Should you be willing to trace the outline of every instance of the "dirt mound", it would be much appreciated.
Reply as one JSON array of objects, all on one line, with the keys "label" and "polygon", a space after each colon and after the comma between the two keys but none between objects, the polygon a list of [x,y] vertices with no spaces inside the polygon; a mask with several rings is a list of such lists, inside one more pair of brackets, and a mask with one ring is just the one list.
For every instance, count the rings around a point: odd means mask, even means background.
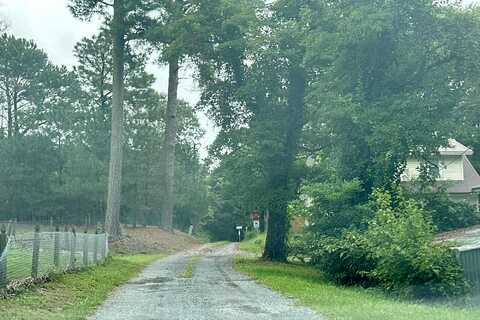
[{"label": "dirt mound", "polygon": [[121,240],[110,242],[110,250],[115,254],[131,254],[154,253],[170,253],[190,249],[200,245],[201,243],[199,240],[183,232],[176,230],[169,232],[153,226],[149,226],[147,227],[136,227],[138,228],[126,227],[123,228],[124,236]]}]

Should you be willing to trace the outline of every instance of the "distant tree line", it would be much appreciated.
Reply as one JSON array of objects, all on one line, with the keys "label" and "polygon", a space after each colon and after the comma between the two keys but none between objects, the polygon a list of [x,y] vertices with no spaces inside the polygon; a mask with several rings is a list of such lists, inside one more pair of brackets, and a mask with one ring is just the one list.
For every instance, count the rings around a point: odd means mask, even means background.
[{"label": "distant tree line", "polygon": [[[103,223],[105,218],[110,142],[112,102],[112,42],[109,33],[103,30],[90,38],[85,38],[76,44],[74,52],[77,62],[72,70],[52,64],[45,53],[34,42],[5,33],[0,38],[0,220],[15,219],[19,221],[48,221],[52,219],[58,223]],[[122,181],[121,222],[128,223],[159,225],[162,204],[165,178],[160,169],[163,162],[163,142],[165,133],[167,98],[153,89],[154,76],[146,71],[147,55],[146,50],[127,47],[125,58],[125,97],[124,177]],[[187,103],[179,100],[176,135],[178,141],[175,145],[177,191],[174,226],[185,229],[191,224],[198,225],[200,218],[206,214],[206,170],[199,158],[199,140],[203,134],[194,111]]]}]

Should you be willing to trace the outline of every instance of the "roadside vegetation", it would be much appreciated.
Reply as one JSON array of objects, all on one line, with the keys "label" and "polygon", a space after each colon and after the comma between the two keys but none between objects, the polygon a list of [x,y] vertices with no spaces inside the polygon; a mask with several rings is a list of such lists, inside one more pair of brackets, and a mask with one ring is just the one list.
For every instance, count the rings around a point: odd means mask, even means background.
[{"label": "roadside vegetation", "polygon": [[190,257],[185,267],[185,270],[181,273],[178,276],[182,278],[192,278],[193,276],[194,269],[195,265],[200,259],[200,257],[198,256],[194,256]]},{"label": "roadside vegetation", "polygon": [[288,245],[291,257],[307,262],[321,270],[328,277],[341,285],[360,285],[366,287],[380,287],[389,292],[412,298],[452,297],[465,295],[468,291],[468,286],[463,277],[463,271],[458,264],[452,251],[446,245],[434,242],[436,228],[426,211],[418,201],[406,197],[402,191],[390,192],[378,189],[373,192],[370,201],[360,204],[353,204],[345,199],[355,199],[359,190],[346,183],[341,187],[326,187],[322,185],[310,185],[304,189],[311,199],[311,205],[307,206],[302,202],[297,202],[298,206],[292,210],[303,211],[309,218],[312,225],[300,234],[293,237]]},{"label": "roadside vegetation", "polygon": [[231,242],[229,241],[219,241],[215,242],[211,242],[210,245],[209,243],[210,247],[216,248],[221,247],[226,245]]},{"label": "roadside vegetation", "polygon": [[245,241],[240,242],[239,247],[240,250],[243,251],[255,254],[256,256],[260,256],[261,255],[265,245],[265,241],[266,237],[265,233],[261,233],[255,234],[252,233],[252,236],[248,237]]},{"label": "roadside vegetation", "polygon": [[237,270],[251,276],[261,283],[287,296],[295,298],[302,304],[310,307],[328,319],[343,320],[433,320],[471,320],[480,318],[480,311],[479,307],[473,308],[457,307],[446,304],[425,304],[409,302],[386,296],[382,291],[371,289],[366,289],[357,286],[353,287],[339,286],[329,280],[316,268],[311,266],[292,264],[275,263],[250,259],[237,259],[235,266]]},{"label": "roadside vegetation", "polygon": [[[274,273],[280,289],[299,294],[300,287],[314,286],[312,296],[327,298],[317,291],[328,280],[327,293],[352,292],[352,315],[359,300],[372,301],[370,313],[387,318],[396,312],[376,291],[411,300],[455,299],[468,296],[469,287],[450,248],[435,241],[435,233],[480,224],[480,215],[471,205],[452,201],[440,173],[456,169],[441,159],[440,148],[448,147],[453,137],[474,150],[470,164],[480,170],[480,62],[480,6],[467,7],[457,0],[257,0],[188,0],[182,1],[64,0],[75,18],[101,22],[96,33],[78,41],[71,53],[75,62],[69,67],[54,64],[35,42],[15,35],[0,21],[0,212],[1,220],[33,221],[44,224],[104,224],[117,253],[154,252],[168,240],[135,234],[134,226],[160,226],[169,231],[176,229],[209,234],[212,241],[235,241],[240,224],[252,230],[251,212],[260,213],[261,234],[241,244],[241,249],[275,262],[301,262],[303,266],[263,263],[242,265],[255,273]],[[106,266],[67,276],[44,286],[54,290],[32,290],[4,304],[9,315],[28,318],[37,306],[39,316],[56,319],[65,311],[73,318],[98,303],[108,290],[138,270],[144,258],[114,258]],[[179,75],[192,70],[200,97],[195,107],[178,99]],[[199,110],[219,128],[204,160],[199,145],[205,134],[197,114]],[[157,80],[149,71],[151,66],[168,67],[168,93],[157,92]],[[298,269],[302,275],[294,288],[280,272]],[[418,175],[407,184],[403,177],[408,164],[415,164]],[[98,278],[99,295],[86,295],[87,282]],[[173,232],[165,235],[181,248],[191,240],[175,241]],[[290,227],[293,220],[302,222],[297,230]],[[192,275],[194,265],[190,262],[185,275]],[[39,305],[43,294],[48,298],[44,308]],[[121,222],[132,225],[132,230],[121,228]],[[17,305],[26,298],[25,312]],[[410,314],[410,318],[418,318],[413,306]],[[463,162],[470,151],[459,154]]]},{"label": "roadside vegetation", "polygon": [[55,320],[59,319],[80,320],[93,313],[96,307],[101,304],[112,290],[138,274],[148,264],[162,257],[160,254],[146,255],[113,256],[104,264],[75,273],[68,273],[53,276],[50,282],[24,290],[11,297],[0,299],[0,314],[2,319],[17,320]]}]

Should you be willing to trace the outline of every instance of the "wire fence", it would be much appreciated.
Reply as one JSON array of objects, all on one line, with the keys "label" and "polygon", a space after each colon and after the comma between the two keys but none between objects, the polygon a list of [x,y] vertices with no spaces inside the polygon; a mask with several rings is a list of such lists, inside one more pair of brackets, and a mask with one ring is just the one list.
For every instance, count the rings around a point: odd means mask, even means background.
[{"label": "wire fence", "polygon": [[74,229],[64,232],[39,232],[38,228],[35,232],[16,234],[14,229],[1,228],[0,233],[0,290],[6,288],[11,283],[17,281],[21,282],[27,279],[36,279],[52,273],[59,273],[67,271],[95,265],[104,261],[108,254],[108,238],[107,234],[76,233]]}]

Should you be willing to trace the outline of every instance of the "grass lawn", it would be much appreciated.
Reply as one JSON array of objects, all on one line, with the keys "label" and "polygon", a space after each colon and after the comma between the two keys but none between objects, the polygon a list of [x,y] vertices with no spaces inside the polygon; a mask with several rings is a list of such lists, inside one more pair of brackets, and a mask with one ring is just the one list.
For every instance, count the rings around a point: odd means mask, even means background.
[{"label": "grass lawn", "polygon": [[260,233],[253,238],[240,242],[239,247],[240,250],[247,252],[253,253],[258,256],[259,256],[263,253],[264,245],[265,247],[266,234],[264,233]]},{"label": "grass lawn", "polygon": [[226,245],[232,242],[228,241],[216,241],[218,242],[213,242],[209,243],[210,247],[215,248],[221,247]]},{"label": "grass lawn", "polygon": [[301,304],[309,306],[328,319],[349,320],[453,320],[473,320],[480,319],[480,308],[466,309],[439,305],[435,306],[423,304],[417,304],[399,301],[388,297],[377,291],[358,288],[339,287],[323,279],[321,273],[312,267],[292,264],[282,264],[265,262],[252,259],[237,259],[235,265],[236,269],[251,276],[261,283],[275,290],[298,300]]},{"label": "grass lawn", "polygon": [[136,275],[148,264],[162,257],[162,255],[134,255],[132,256],[115,256],[103,265],[83,270],[79,272],[55,276],[54,281],[45,284],[11,298],[0,300],[0,318],[12,320],[53,320],[62,319],[75,320],[83,319],[94,312],[95,308],[104,301],[108,294],[115,288]]}]

